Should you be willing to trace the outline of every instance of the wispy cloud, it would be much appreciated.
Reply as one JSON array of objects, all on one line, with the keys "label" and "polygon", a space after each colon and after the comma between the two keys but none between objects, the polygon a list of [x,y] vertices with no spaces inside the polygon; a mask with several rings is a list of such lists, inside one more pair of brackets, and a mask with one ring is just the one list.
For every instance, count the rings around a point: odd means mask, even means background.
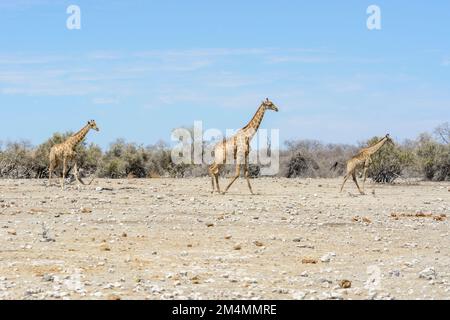
[{"label": "wispy cloud", "polygon": [[[143,83],[154,83],[162,80],[172,82],[178,82],[218,88],[240,88],[248,86],[266,85],[271,83],[275,80],[273,74],[248,75],[243,71],[240,58],[246,59],[246,66],[252,65],[260,69],[273,56],[279,54],[282,50],[271,48],[209,48],[204,49],[180,50],[159,50],[136,52],[122,52],[103,50],[72,55],[38,54],[4,54],[0,56],[0,83],[2,87],[0,93],[4,95],[40,95],[44,96],[67,95],[88,95],[104,91],[105,97],[114,94],[136,92],[142,90]],[[308,51],[305,49],[292,49],[286,50],[295,55]],[[161,98],[162,102],[173,101],[172,97]],[[131,87],[140,87],[136,91]]]},{"label": "wispy cloud", "polygon": [[48,5],[52,5],[64,3],[64,1],[62,0],[9,0],[2,0],[4,1],[0,1],[0,9],[5,10],[23,10],[35,7],[36,6]]},{"label": "wispy cloud", "polygon": [[273,56],[269,57],[266,59],[267,63],[273,64],[286,63],[300,63],[304,64],[319,63],[326,63],[332,61],[329,57],[311,56],[286,55],[282,56]]},{"label": "wispy cloud", "polygon": [[95,98],[92,100],[93,104],[98,105],[116,105],[120,103],[119,99],[115,98]]},{"label": "wispy cloud", "polygon": [[50,55],[28,55],[18,54],[16,55],[0,55],[0,65],[8,66],[21,65],[41,65],[50,64],[58,62],[62,62],[70,59],[66,56]]},{"label": "wispy cloud", "polygon": [[122,54],[119,53],[114,51],[94,51],[96,52],[92,52],[87,55],[88,58],[94,60],[118,60],[122,58]]},{"label": "wispy cloud", "polygon": [[214,57],[227,56],[262,55],[270,53],[274,49],[266,48],[203,48],[205,49],[169,50],[152,50],[137,52],[132,55],[139,58],[160,57],[165,57],[163,58],[172,57],[209,57],[216,56]]}]

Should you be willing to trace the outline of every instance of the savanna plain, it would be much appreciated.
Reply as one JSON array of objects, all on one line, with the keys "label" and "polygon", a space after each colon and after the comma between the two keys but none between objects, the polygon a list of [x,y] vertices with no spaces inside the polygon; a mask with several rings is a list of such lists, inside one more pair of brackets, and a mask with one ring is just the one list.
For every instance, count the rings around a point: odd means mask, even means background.
[{"label": "savanna plain", "polygon": [[450,299],[450,232],[448,218],[450,214],[450,182],[399,181],[395,184],[366,184],[366,195],[360,195],[353,184],[347,182],[343,193],[339,193],[340,179],[303,179],[261,178],[251,181],[256,195],[250,195],[244,179],[239,179],[226,195],[211,194],[209,178],[183,179],[96,179],[91,185],[78,188],[73,184],[62,190],[56,185],[47,188],[45,180],[0,180],[0,299]]}]

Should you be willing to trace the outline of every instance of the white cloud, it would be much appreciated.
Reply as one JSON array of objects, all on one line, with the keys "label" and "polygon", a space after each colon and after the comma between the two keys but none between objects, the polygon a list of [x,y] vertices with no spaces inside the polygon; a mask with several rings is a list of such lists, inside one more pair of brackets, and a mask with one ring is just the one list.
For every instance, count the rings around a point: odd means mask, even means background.
[{"label": "white cloud", "polygon": [[6,66],[15,65],[42,65],[66,61],[69,59],[67,56],[47,55],[26,55],[21,54],[17,55],[0,55],[0,65],[8,65]]},{"label": "white cloud", "polygon": [[308,56],[288,55],[283,55],[279,56],[273,56],[269,57],[266,59],[267,63],[271,64],[288,63],[301,63],[305,64],[318,63],[326,63],[331,61],[330,58],[317,56]]},{"label": "white cloud", "polygon": [[93,104],[100,105],[116,105],[120,103],[119,99],[115,98],[95,98],[92,100]]},{"label": "white cloud", "polygon": [[90,53],[86,56],[90,59],[95,60],[118,60],[122,58],[122,56],[120,53],[112,51],[96,51],[94,52]]},{"label": "white cloud", "polygon": [[5,10],[23,10],[31,8],[37,6],[50,5],[61,4],[65,2],[62,0],[13,0],[9,1],[7,0],[3,0],[1,1],[0,2],[0,9]]}]

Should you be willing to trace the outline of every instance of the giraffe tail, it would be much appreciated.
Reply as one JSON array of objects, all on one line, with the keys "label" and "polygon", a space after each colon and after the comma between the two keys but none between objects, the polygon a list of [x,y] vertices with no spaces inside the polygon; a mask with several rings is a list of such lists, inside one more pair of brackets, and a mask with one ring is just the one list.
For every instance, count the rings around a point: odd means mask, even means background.
[{"label": "giraffe tail", "polygon": [[336,171],[337,167],[339,166],[339,162],[337,161],[331,166],[330,170],[332,171]]}]

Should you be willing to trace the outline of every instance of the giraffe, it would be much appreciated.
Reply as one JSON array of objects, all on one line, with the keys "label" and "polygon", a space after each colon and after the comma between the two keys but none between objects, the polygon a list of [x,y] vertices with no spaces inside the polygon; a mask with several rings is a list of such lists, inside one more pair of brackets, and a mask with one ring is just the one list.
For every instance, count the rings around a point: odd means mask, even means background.
[{"label": "giraffe", "polygon": [[[347,172],[345,176],[341,187],[340,192],[342,192],[344,185],[351,175],[360,193],[363,195],[365,194],[364,189],[367,176],[367,172],[368,168],[372,162],[371,156],[381,149],[385,143],[394,144],[388,133],[387,135],[373,145],[360,150],[359,153],[347,161]],[[356,171],[363,166],[363,182],[362,191],[360,188],[356,176]],[[333,166],[336,167],[337,163]]]},{"label": "giraffe", "polygon": [[61,183],[61,188],[64,189],[64,181],[66,173],[67,167],[68,162],[74,161],[74,175],[79,186],[80,182],[78,175],[78,170],[76,160],[76,153],[75,148],[83,141],[90,130],[92,129],[98,132],[99,130],[95,121],[91,120],[79,131],[75,134],[70,137],[64,142],[53,146],[50,151],[49,158],[50,165],[49,168],[49,180],[48,184],[50,187],[52,178],[53,171],[58,165],[62,160],[63,167],[63,171]]},{"label": "giraffe", "polygon": [[217,185],[217,193],[221,193],[218,179],[220,170],[223,165],[227,163],[227,159],[230,160],[228,156],[232,155],[236,163],[236,168],[235,175],[230,182],[223,193],[224,194],[228,191],[232,184],[237,180],[240,175],[242,164],[244,167],[244,174],[251,194],[254,194],[250,182],[248,164],[249,166],[248,160],[250,148],[250,143],[257,131],[263,119],[266,110],[272,110],[278,112],[277,106],[267,98],[265,101],[263,101],[255,114],[249,123],[241,129],[233,136],[227,139],[225,139],[214,147],[214,155],[215,161],[209,168],[212,184],[212,193],[214,193]]}]

